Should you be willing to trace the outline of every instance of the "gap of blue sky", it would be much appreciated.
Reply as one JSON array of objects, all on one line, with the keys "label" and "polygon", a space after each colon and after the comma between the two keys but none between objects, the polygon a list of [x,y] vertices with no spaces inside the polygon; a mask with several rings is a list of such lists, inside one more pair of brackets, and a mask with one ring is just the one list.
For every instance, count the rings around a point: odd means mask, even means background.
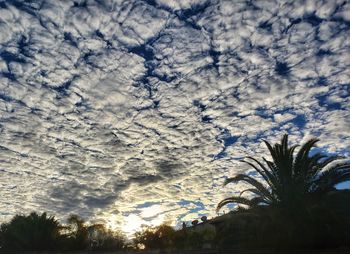
[{"label": "gap of blue sky", "polygon": [[[128,225],[135,230],[133,219],[138,218],[138,222],[170,220],[176,223],[198,219],[200,215],[214,216],[217,202],[232,193],[238,193],[246,187],[242,185],[222,188],[225,177],[250,170],[237,161],[247,155],[261,157],[267,153],[260,139],[277,142],[284,133],[290,134],[291,142],[303,142],[312,136],[320,138],[319,146],[327,153],[337,153],[350,156],[350,112],[349,108],[350,78],[350,2],[342,0],[318,1],[205,1],[197,0],[175,1],[164,0],[142,1],[16,1],[0,1],[0,203],[0,221],[6,220],[18,212],[47,211],[63,219],[72,213],[81,214],[85,219],[106,221],[113,226]],[[124,215],[134,215],[126,222]]]}]

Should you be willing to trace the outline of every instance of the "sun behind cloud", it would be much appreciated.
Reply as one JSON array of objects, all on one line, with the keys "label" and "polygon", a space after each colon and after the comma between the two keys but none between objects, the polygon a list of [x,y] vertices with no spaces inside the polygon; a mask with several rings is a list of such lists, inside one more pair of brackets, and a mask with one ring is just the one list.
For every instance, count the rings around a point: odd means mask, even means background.
[{"label": "sun behind cloud", "polygon": [[163,212],[164,210],[162,206],[158,204],[157,204],[139,209],[134,212],[124,216],[122,226],[121,224],[122,229],[127,235],[132,237],[134,233],[142,229],[143,226],[157,226],[163,223],[165,219],[165,215]]},{"label": "sun behind cloud", "polygon": [[[21,1],[8,1],[0,2],[0,172],[0,221],[5,221],[17,213],[28,213],[34,210],[50,211],[60,219],[72,213],[79,214],[87,220],[105,220],[110,227],[126,229],[129,234],[137,230],[137,224],[157,225],[166,220],[187,222],[215,212],[215,204],[231,192],[221,187],[226,177],[248,170],[238,162],[245,156],[259,154],[265,155],[267,151],[261,144],[261,139],[274,139],[287,132],[293,142],[315,136],[321,139],[326,152],[350,155],[349,137],[350,87],[349,1],[223,1],[171,1],[167,0],[141,1]],[[181,204],[181,200],[195,201],[200,199],[202,203],[188,202]],[[237,185],[235,191],[239,192],[245,186]]]}]

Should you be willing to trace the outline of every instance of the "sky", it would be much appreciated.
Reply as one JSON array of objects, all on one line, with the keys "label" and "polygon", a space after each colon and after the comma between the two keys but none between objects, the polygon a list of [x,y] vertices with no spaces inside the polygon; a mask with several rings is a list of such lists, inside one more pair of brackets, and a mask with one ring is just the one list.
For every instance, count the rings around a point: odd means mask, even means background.
[{"label": "sky", "polygon": [[0,1],[0,221],[6,221],[15,214],[36,211],[46,211],[63,220],[70,214],[78,214],[90,221],[102,221],[115,228],[119,227],[131,234],[143,224],[155,225],[169,220],[175,225],[205,216],[215,216],[215,207],[221,199],[245,189],[245,184],[222,186],[225,179],[238,173],[248,173],[252,170],[238,161],[246,156],[262,157],[268,153],[261,139],[276,143],[285,132],[290,135],[291,143],[301,143],[312,137],[318,137],[321,141],[317,144],[324,153],[337,153],[350,156],[350,1],[338,0],[320,1],[291,1],[151,0],[41,1]]}]

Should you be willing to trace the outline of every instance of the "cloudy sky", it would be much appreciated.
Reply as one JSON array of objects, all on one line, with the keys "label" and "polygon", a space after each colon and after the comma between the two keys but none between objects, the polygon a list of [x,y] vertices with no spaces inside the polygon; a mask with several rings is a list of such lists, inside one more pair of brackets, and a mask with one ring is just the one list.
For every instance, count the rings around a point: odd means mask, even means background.
[{"label": "cloudy sky", "polygon": [[263,156],[267,152],[260,139],[265,138],[272,142],[278,141],[283,133],[290,133],[291,142],[302,142],[311,137],[320,137],[319,147],[329,153],[339,152],[350,157],[350,1],[339,0],[319,1],[274,1],[160,0],[32,1],[11,0],[0,3],[0,221],[6,220],[18,212],[47,211],[63,219],[74,212],[89,220],[103,220],[111,226],[119,226],[130,233],[137,229],[142,223],[155,225],[167,219],[177,223],[215,214],[215,206],[222,198],[241,190],[244,186],[221,187],[225,178],[249,169],[237,161],[247,155]]}]

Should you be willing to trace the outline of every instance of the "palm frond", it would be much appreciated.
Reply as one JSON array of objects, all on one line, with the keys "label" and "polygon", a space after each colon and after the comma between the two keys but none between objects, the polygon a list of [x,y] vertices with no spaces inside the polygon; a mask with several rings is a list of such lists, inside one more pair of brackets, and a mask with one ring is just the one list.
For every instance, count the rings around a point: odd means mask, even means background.
[{"label": "palm frond", "polygon": [[346,162],[344,163],[340,163],[333,166],[327,170],[324,171],[312,182],[315,189],[315,191],[320,192],[320,191],[324,192],[333,189],[335,185],[345,181],[349,181],[350,179],[350,162]]},{"label": "palm frond", "polygon": [[241,197],[244,193],[249,192],[250,192],[258,196],[262,196],[263,195],[260,191],[255,188],[249,188],[247,189],[246,189],[240,192],[239,197]]},{"label": "palm frond", "polygon": [[277,159],[277,157],[274,149],[268,141],[264,140],[263,141],[267,147],[271,155],[273,160]]},{"label": "palm frond", "polygon": [[273,196],[267,188],[260,182],[254,178],[250,176],[243,174],[239,174],[234,177],[226,179],[224,185],[226,185],[230,183],[235,183],[243,181],[251,185],[261,192],[263,195],[263,197],[269,200],[274,200],[274,198]]},{"label": "palm frond", "polygon": [[251,207],[255,207],[262,204],[269,205],[271,204],[271,202],[264,199],[260,197],[255,197],[250,200],[251,204],[249,206]]},{"label": "palm frond", "polygon": [[274,187],[277,183],[277,178],[273,171],[271,172],[259,161],[256,159],[252,157],[248,156],[247,159],[253,160],[256,164],[257,163],[260,168],[260,169],[253,164],[244,160],[242,161],[250,165],[261,175],[271,188],[275,188]]},{"label": "palm frond", "polygon": [[[242,160],[240,161],[249,165],[253,168],[255,169],[255,171],[259,173],[262,178],[266,181],[269,186],[273,185],[272,184],[269,176],[268,173],[265,172],[264,168],[261,168],[261,169],[252,163],[244,160]],[[254,160],[256,160],[250,157],[246,157],[251,159]],[[256,159],[257,163],[260,163],[257,161]]]},{"label": "palm frond", "polygon": [[337,160],[347,159],[345,158],[347,157],[336,155],[332,156],[331,156],[326,159],[319,164],[318,167],[321,167],[319,168],[323,169],[331,163]]},{"label": "palm frond", "polygon": [[[231,203],[242,203],[251,206],[263,204],[276,204],[297,206],[304,202],[313,193],[319,193],[328,192],[334,189],[336,184],[346,181],[350,181],[350,162],[344,162],[333,165],[331,163],[345,158],[341,156],[328,156],[320,153],[316,153],[310,156],[310,151],[319,140],[315,138],[309,140],[304,144],[300,148],[296,155],[293,154],[298,145],[288,146],[288,135],[283,135],[280,142],[273,145],[267,141],[263,140],[268,149],[273,160],[268,160],[263,157],[263,162],[251,157],[247,157],[242,161],[250,166],[259,174],[263,181],[245,174],[239,174],[225,181],[225,185],[231,183],[244,182],[253,186],[241,192],[239,196],[226,199],[219,203],[218,208],[219,209],[226,204]],[[256,196],[250,200],[241,196],[248,191]]]},{"label": "palm frond", "polygon": [[297,176],[305,174],[305,167],[303,167],[303,165],[308,157],[308,155],[311,149],[319,140],[315,138],[311,138],[313,139],[308,140],[300,149],[297,154],[294,162],[293,171],[296,177]]},{"label": "palm frond", "polygon": [[242,197],[232,196],[234,197],[230,197],[223,200],[218,204],[216,210],[217,212],[224,206],[231,203],[243,204],[249,206],[249,208],[252,204],[252,201],[246,198]]}]

